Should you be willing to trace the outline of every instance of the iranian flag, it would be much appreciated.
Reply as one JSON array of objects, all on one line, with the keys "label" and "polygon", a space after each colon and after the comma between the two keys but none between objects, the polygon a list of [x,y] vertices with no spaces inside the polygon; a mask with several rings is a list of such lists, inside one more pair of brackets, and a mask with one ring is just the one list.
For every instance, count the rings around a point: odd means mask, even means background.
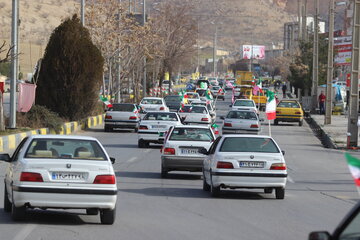
[{"label": "iranian flag", "polygon": [[179,92],[179,94],[181,98],[181,108],[183,108],[185,104],[188,104],[188,96],[186,92]]},{"label": "iranian flag", "polygon": [[101,101],[105,104],[107,108],[111,108],[114,106],[112,104],[106,97],[100,96]]},{"label": "iranian flag", "polygon": [[275,96],[274,92],[270,91],[267,91],[266,94],[267,98],[266,109],[266,115],[268,120],[272,120],[276,119],[276,103]]},{"label": "iranian flag", "polygon": [[205,93],[206,98],[209,100],[213,100],[213,98],[210,90],[207,90]]},{"label": "iranian flag", "polygon": [[348,166],[349,168],[355,183],[358,188],[360,188],[360,159],[357,158],[353,156],[348,153],[345,153],[345,156],[347,160]]}]

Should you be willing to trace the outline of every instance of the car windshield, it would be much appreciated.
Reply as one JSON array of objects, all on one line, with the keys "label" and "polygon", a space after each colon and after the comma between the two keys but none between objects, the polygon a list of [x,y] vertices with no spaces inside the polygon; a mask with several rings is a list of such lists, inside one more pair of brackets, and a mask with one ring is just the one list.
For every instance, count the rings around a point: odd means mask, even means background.
[{"label": "car windshield", "polygon": [[340,233],[339,239],[359,239],[360,237],[360,228],[359,230],[360,222],[360,213],[358,210],[358,213],[356,215],[347,226],[341,234]]},{"label": "car windshield", "polygon": [[109,109],[109,111],[113,111],[128,112],[133,112],[135,110],[135,106],[132,104],[113,104],[113,107]]},{"label": "car windshield", "polygon": [[179,96],[167,96],[163,99],[167,102],[180,102],[181,101],[181,97]]},{"label": "car windshield", "polygon": [[189,128],[175,128],[172,132],[170,137],[169,140],[178,141],[204,141],[209,142],[214,140],[213,136],[211,133],[210,129]]},{"label": "car windshield", "polygon": [[289,108],[300,108],[299,104],[296,102],[280,102],[278,105],[278,107]]},{"label": "car windshield", "polygon": [[255,105],[253,101],[235,101],[234,106],[250,107],[255,107]]},{"label": "car windshield", "polygon": [[278,153],[280,152],[278,148],[275,144],[272,139],[268,138],[254,137],[226,137],[221,145],[220,152],[255,152],[274,153]]},{"label": "car windshield", "polygon": [[219,90],[221,88],[217,86],[215,86],[211,89],[215,90]]},{"label": "car windshield", "polygon": [[206,114],[207,112],[206,108],[203,106],[192,106],[190,110],[191,113],[197,113]]},{"label": "car windshield", "polygon": [[241,119],[254,120],[258,120],[257,116],[254,112],[248,111],[230,111],[226,117],[226,118],[235,119]]},{"label": "car windshield", "polygon": [[195,91],[200,95],[198,96],[205,96],[206,90],[202,89],[199,89]]},{"label": "car windshield", "polygon": [[163,113],[153,112],[151,113],[147,113],[143,119],[144,120],[148,120],[165,121],[178,121],[178,119],[176,113],[165,112]]},{"label": "car windshield", "polygon": [[146,99],[146,98],[142,100],[141,103],[142,104],[151,104],[160,105],[162,104],[162,100],[160,99]]},{"label": "car windshield", "polygon": [[187,93],[188,98],[191,99],[198,99],[199,97],[200,96],[196,93]]},{"label": "car windshield", "polygon": [[89,140],[73,139],[34,139],[30,144],[30,146],[25,154],[25,158],[53,158],[60,159],[99,160],[105,160],[107,159],[105,154],[99,145],[96,141]]}]

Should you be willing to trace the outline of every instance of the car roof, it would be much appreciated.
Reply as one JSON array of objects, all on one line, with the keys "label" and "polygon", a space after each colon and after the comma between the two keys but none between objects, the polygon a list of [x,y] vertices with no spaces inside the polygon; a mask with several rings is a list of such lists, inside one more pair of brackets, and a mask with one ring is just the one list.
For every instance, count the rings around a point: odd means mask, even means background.
[{"label": "car roof", "polygon": [[28,138],[33,139],[62,139],[85,140],[94,140],[96,141],[97,139],[93,137],[80,135],[61,135],[50,134],[46,135],[33,135]]},{"label": "car roof", "polygon": [[255,100],[249,99],[237,99],[234,101],[253,101]]},{"label": "car roof", "polygon": [[299,103],[297,100],[280,100],[280,102],[294,102]]},{"label": "car roof", "polygon": [[236,110],[231,110],[228,112],[253,112],[254,114],[254,111],[249,109],[238,109]]},{"label": "car roof", "polygon": [[199,125],[180,125],[173,127],[176,128],[191,128],[206,129],[210,129],[210,127]]},{"label": "car roof", "polygon": [[157,99],[160,100],[164,98],[156,97],[146,97],[141,100],[146,99]]},{"label": "car roof", "polygon": [[225,134],[227,135],[222,135],[222,138],[226,138],[230,137],[231,138],[236,138],[234,137],[238,138],[240,137],[243,138],[266,138],[273,139],[273,138],[267,135],[258,135],[242,134]]}]

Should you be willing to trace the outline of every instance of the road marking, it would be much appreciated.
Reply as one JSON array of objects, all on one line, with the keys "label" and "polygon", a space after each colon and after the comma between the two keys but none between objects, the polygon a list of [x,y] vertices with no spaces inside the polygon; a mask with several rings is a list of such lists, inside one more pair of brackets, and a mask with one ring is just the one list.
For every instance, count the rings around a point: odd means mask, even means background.
[{"label": "road marking", "polygon": [[150,149],[148,149],[143,152],[148,153],[153,150]]},{"label": "road marking", "polygon": [[21,230],[13,239],[14,240],[23,240],[27,238],[30,234],[37,226],[37,224],[29,224],[27,225],[23,228]]},{"label": "road marking", "polygon": [[295,181],[289,176],[287,176],[288,181],[291,183],[295,183]]},{"label": "road marking", "polygon": [[139,158],[135,157],[130,158],[127,162],[133,162],[137,160]]}]

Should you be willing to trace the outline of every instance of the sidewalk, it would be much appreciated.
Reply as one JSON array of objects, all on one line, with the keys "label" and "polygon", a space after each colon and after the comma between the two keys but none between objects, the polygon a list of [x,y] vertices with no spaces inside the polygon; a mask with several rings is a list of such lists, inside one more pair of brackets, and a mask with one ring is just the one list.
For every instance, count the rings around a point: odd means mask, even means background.
[{"label": "sidewalk", "polygon": [[[312,114],[311,116],[323,130],[331,139],[335,145],[339,148],[346,148],[347,140],[347,134],[348,116],[346,115],[332,115],[331,121],[331,125],[324,125],[324,115],[320,115]],[[360,141],[359,143],[358,141],[358,147],[359,145]]]}]

